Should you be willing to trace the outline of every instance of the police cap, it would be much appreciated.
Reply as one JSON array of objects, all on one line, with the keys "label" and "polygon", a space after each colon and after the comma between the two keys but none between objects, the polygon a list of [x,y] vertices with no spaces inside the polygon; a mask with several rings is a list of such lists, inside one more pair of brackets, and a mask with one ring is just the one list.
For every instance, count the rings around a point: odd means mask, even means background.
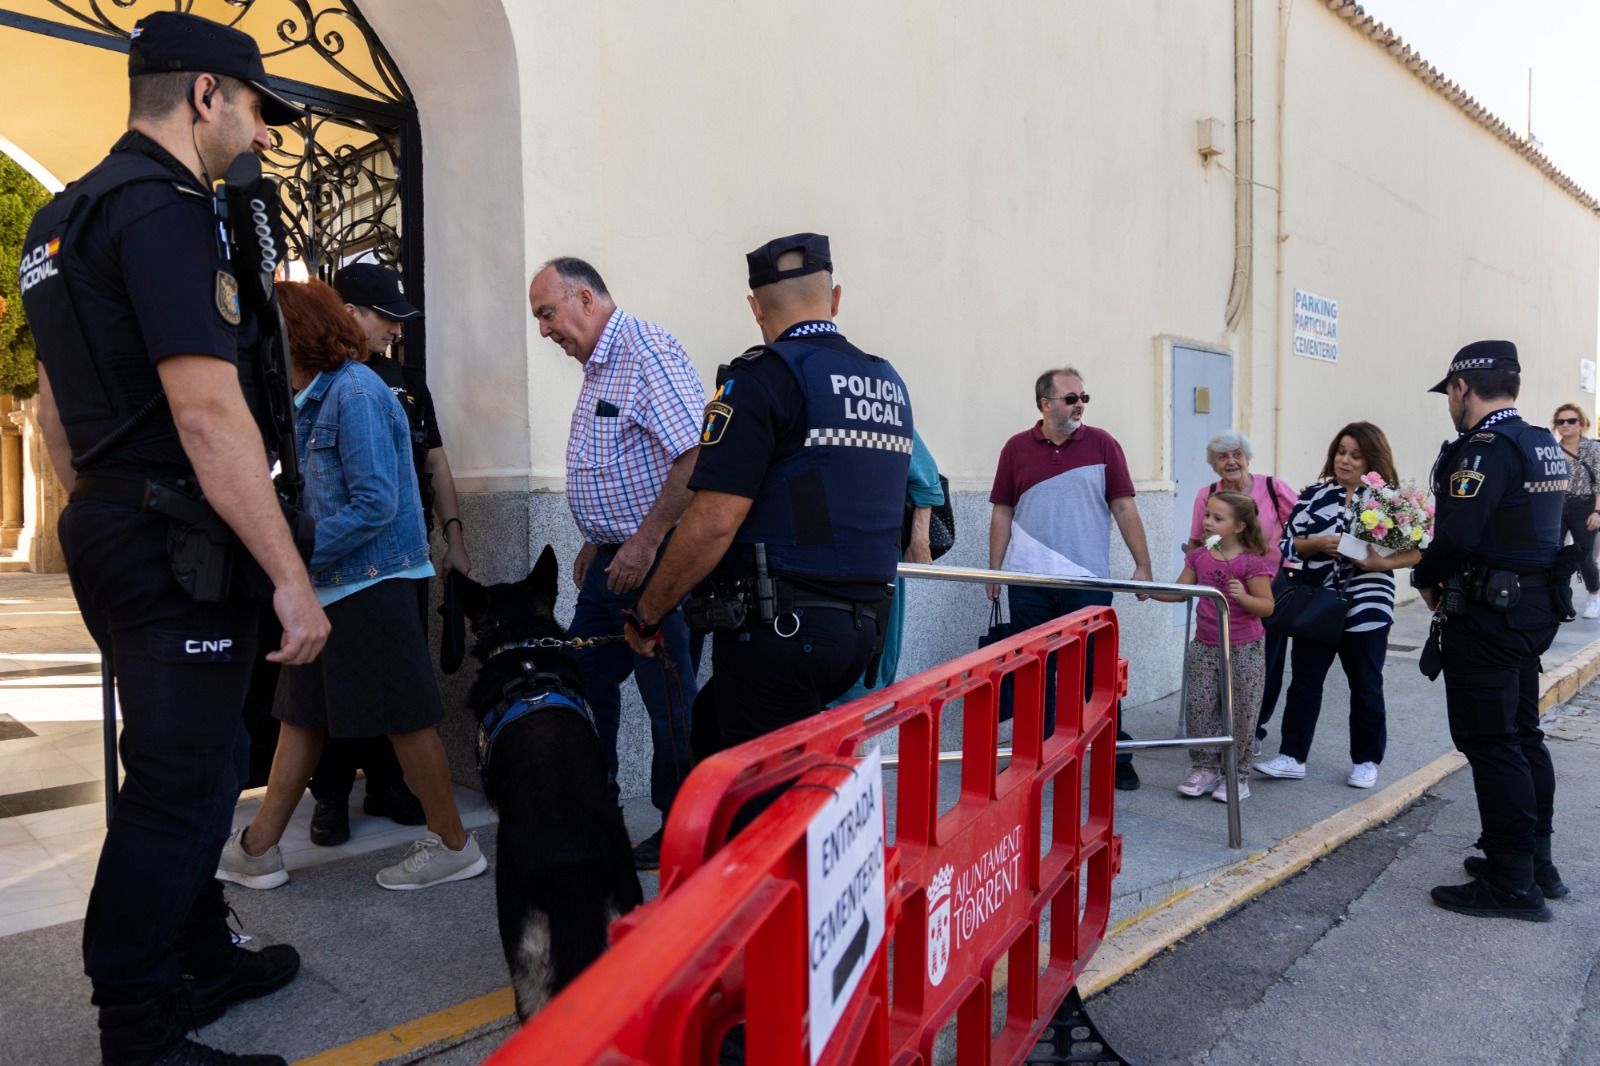
[{"label": "police cap", "polygon": [[[832,272],[833,267],[828,236],[812,233],[799,233],[775,239],[747,254],[749,285],[752,290],[781,281],[804,276],[821,271]],[[780,271],[777,264],[781,255],[796,251],[803,253],[803,263],[799,266]]]},{"label": "police cap", "polygon": [[1447,392],[1447,384],[1451,376],[1470,371],[1506,371],[1521,373],[1516,346],[1512,342],[1503,340],[1484,340],[1469,344],[1459,350],[1453,358],[1446,375],[1430,392],[1443,394]]},{"label": "police cap", "polygon": [[422,317],[422,313],[405,299],[400,274],[372,263],[352,263],[340,269],[334,280],[334,287],[347,304],[368,307],[384,317],[396,321],[408,321]]},{"label": "police cap", "polygon": [[200,17],[174,11],[154,12],[139,20],[132,31],[129,52],[129,76],[182,72],[206,73],[233,78],[243,82],[258,92],[262,99],[262,118],[268,125],[286,125],[305,116],[302,110],[269,87],[260,50],[253,38],[240,30]]}]

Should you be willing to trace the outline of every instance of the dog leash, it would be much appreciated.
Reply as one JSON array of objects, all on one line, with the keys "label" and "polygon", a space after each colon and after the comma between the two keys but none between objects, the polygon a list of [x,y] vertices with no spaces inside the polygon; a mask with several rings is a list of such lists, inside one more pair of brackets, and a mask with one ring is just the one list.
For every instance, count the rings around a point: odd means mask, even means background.
[{"label": "dog leash", "polygon": [[499,645],[483,657],[488,660],[508,651],[531,649],[566,649],[581,650],[624,642],[627,637],[623,634],[592,637],[557,638],[551,637],[531,638]]}]

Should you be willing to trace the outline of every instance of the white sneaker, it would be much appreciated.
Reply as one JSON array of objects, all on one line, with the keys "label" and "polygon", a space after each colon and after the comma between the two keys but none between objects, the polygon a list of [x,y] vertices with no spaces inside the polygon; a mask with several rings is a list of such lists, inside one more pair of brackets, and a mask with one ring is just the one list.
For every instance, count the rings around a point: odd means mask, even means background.
[{"label": "white sneaker", "polygon": [[1306,764],[1295,760],[1287,755],[1280,753],[1269,760],[1253,763],[1254,770],[1271,777],[1285,779],[1304,779],[1306,772]]},{"label": "white sneaker", "polygon": [[243,828],[229,836],[223,848],[215,875],[217,879],[253,889],[265,890],[280,886],[289,880],[279,846],[275,844],[259,856],[250,856],[242,846]]},{"label": "white sneaker", "polygon": [[[1211,795],[1212,799],[1221,802],[1227,802],[1227,790],[1225,781],[1217,784]],[[1242,801],[1249,798],[1251,794],[1248,781],[1240,780],[1238,784],[1238,798]]]},{"label": "white sneaker", "polygon": [[414,842],[400,863],[380,870],[376,878],[379,886],[393,890],[414,890],[477,876],[487,870],[487,860],[482,854],[474,834],[469,834],[466,843],[460,851],[450,850],[435,833],[429,832]]},{"label": "white sneaker", "polygon": [[1369,761],[1361,763],[1354,764],[1346,783],[1351,787],[1365,789],[1374,787],[1378,778],[1378,765]]},{"label": "white sneaker", "polygon": [[1218,786],[1222,779],[1221,774],[1197,768],[1192,770],[1178,787],[1177,792],[1181,795],[1189,797],[1199,797],[1209,793]]},{"label": "white sneaker", "polygon": [[1600,594],[1590,594],[1582,612],[1582,617],[1586,619],[1592,619],[1600,617]]}]

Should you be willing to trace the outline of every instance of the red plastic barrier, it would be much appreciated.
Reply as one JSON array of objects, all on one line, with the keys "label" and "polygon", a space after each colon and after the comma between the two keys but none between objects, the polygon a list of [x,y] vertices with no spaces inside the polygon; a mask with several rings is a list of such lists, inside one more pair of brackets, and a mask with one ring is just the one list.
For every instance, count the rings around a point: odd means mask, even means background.
[{"label": "red plastic barrier", "polygon": [[[1016,1063],[1024,1058],[1104,937],[1122,842],[1114,831],[1115,705],[1127,689],[1127,663],[1119,659],[1117,618],[1109,608],[1091,608],[1041,626],[702,762],[681,788],[667,823],[662,853],[661,896],[613,926],[614,947],[500,1050],[493,1063],[713,1064],[724,1035],[742,1020],[749,1063],[808,1064],[806,825],[851,773],[851,758],[891,731],[898,738],[899,774],[884,773],[896,812],[885,860],[887,931],[817,1062],[905,1066],[932,1061],[935,1039],[954,1018],[958,1063]],[[963,755],[958,793],[940,798],[940,725],[959,708]],[[1006,675],[1015,678],[1013,756],[1004,770],[997,764],[997,688]],[[747,800],[794,783],[731,842],[728,829]],[[1043,739],[1044,663],[1055,652],[1057,730]],[[1004,959],[1008,1005],[998,1025],[990,1018],[995,972]],[[1091,636],[1095,684],[1086,699],[1083,679]]]}]

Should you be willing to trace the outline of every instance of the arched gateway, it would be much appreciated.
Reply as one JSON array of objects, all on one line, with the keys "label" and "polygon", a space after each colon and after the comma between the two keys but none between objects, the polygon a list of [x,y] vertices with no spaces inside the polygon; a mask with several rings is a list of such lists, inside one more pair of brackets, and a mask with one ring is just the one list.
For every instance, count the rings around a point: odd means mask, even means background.
[{"label": "arched gateway", "polygon": [[[125,57],[132,28],[141,17],[163,9],[184,11],[238,28],[256,38],[277,89],[307,108],[310,117],[294,125],[273,128],[265,165],[281,177],[291,276],[330,277],[344,262],[374,261],[402,272],[412,300],[422,305],[424,294],[420,129],[412,93],[371,27],[351,0],[0,0],[0,135],[47,175],[68,183],[93,165],[125,127],[127,98]],[[50,538],[58,502],[44,485],[25,493],[23,463],[0,469],[0,500],[17,502],[33,535]],[[408,324],[401,358],[409,365],[425,365],[424,322]]]}]

